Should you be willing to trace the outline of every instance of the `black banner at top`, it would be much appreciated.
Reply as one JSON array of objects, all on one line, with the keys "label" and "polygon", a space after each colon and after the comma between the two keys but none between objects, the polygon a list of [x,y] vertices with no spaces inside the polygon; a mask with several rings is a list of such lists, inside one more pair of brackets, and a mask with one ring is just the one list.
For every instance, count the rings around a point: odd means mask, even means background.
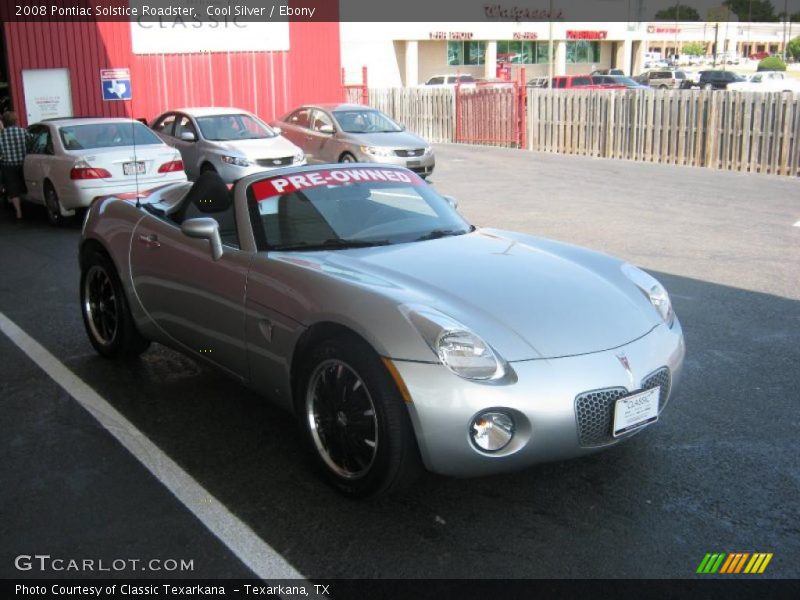
[{"label": "black banner at top", "polygon": [[200,22],[218,21],[255,22],[275,21],[414,22],[445,23],[506,22],[621,22],[635,23],[648,21],[681,22],[741,22],[750,21],[771,22],[800,20],[800,0],[781,0],[755,3],[744,0],[613,0],[459,0],[455,2],[444,0],[279,0],[1,0],[0,15],[3,21],[79,21]]}]

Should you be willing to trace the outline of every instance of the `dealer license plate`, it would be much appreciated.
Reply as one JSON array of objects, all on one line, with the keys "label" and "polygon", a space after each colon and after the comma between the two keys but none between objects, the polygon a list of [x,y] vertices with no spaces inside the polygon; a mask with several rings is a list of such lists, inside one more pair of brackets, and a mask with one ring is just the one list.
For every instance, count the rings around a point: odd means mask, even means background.
[{"label": "dealer license plate", "polygon": [[145,174],[146,171],[145,162],[141,161],[135,162],[129,162],[123,163],[123,171],[124,175]]},{"label": "dealer license plate", "polygon": [[417,161],[407,161],[407,165],[405,165],[409,168],[415,167],[419,167],[421,165],[421,161]]},{"label": "dealer license plate", "polygon": [[613,436],[618,437],[638,428],[657,421],[658,417],[658,405],[660,394],[660,386],[639,393],[616,400],[614,413]]}]

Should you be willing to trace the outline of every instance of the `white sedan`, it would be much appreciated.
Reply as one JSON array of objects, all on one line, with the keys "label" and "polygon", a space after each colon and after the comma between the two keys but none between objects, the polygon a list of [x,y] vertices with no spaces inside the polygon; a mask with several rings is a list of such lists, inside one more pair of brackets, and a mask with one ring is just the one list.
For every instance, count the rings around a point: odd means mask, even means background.
[{"label": "white sedan", "polygon": [[800,92],[800,80],[787,77],[784,72],[774,71],[765,71],[763,72],[758,72],[750,76],[747,81],[729,84],[726,89],[733,91],[764,92]]},{"label": "white sedan", "polygon": [[148,128],[139,121],[122,118],[63,118],[44,121],[30,126],[31,145],[24,162],[24,175],[27,188],[26,200],[46,206],[51,223],[58,225],[67,217],[74,215],[75,209],[89,206],[94,198],[114,194],[135,194],[160,185],[187,180],[179,152],[165,144]]}]

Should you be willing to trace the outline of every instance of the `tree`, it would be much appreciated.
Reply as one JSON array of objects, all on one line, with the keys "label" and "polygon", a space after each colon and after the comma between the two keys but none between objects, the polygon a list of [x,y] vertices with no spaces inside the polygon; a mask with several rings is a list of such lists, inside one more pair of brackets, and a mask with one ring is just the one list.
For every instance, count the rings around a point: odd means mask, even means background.
[{"label": "tree", "polygon": [[778,17],[775,13],[773,3],[769,0],[725,0],[722,4],[730,9],[738,18],[739,22],[773,22],[778,21]]},{"label": "tree", "polygon": [[776,56],[772,56],[764,59],[759,62],[757,69],[757,71],[786,71],[786,65],[782,59]]},{"label": "tree", "polygon": [[677,3],[667,8],[659,11],[655,15],[655,20],[672,21],[701,21],[700,15],[697,10],[693,7]]},{"label": "tree", "polygon": [[682,48],[682,52],[687,55],[692,56],[701,56],[705,54],[705,45],[699,42],[689,42],[691,43],[684,44]]},{"label": "tree", "polygon": [[787,44],[787,54],[791,56],[796,60],[800,60],[800,36],[797,36],[789,41]]}]

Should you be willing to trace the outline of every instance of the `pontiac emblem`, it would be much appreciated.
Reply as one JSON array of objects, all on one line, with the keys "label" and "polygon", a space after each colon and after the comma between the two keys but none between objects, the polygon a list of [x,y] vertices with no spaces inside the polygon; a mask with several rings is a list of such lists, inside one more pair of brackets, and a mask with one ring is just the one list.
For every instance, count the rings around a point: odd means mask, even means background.
[{"label": "pontiac emblem", "polygon": [[635,385],[634,384],[634,377],[630,365],[629,361],[627,357],[624,353],[616,354],[617,359],[625,370],[628,376],[631,386]]}]

